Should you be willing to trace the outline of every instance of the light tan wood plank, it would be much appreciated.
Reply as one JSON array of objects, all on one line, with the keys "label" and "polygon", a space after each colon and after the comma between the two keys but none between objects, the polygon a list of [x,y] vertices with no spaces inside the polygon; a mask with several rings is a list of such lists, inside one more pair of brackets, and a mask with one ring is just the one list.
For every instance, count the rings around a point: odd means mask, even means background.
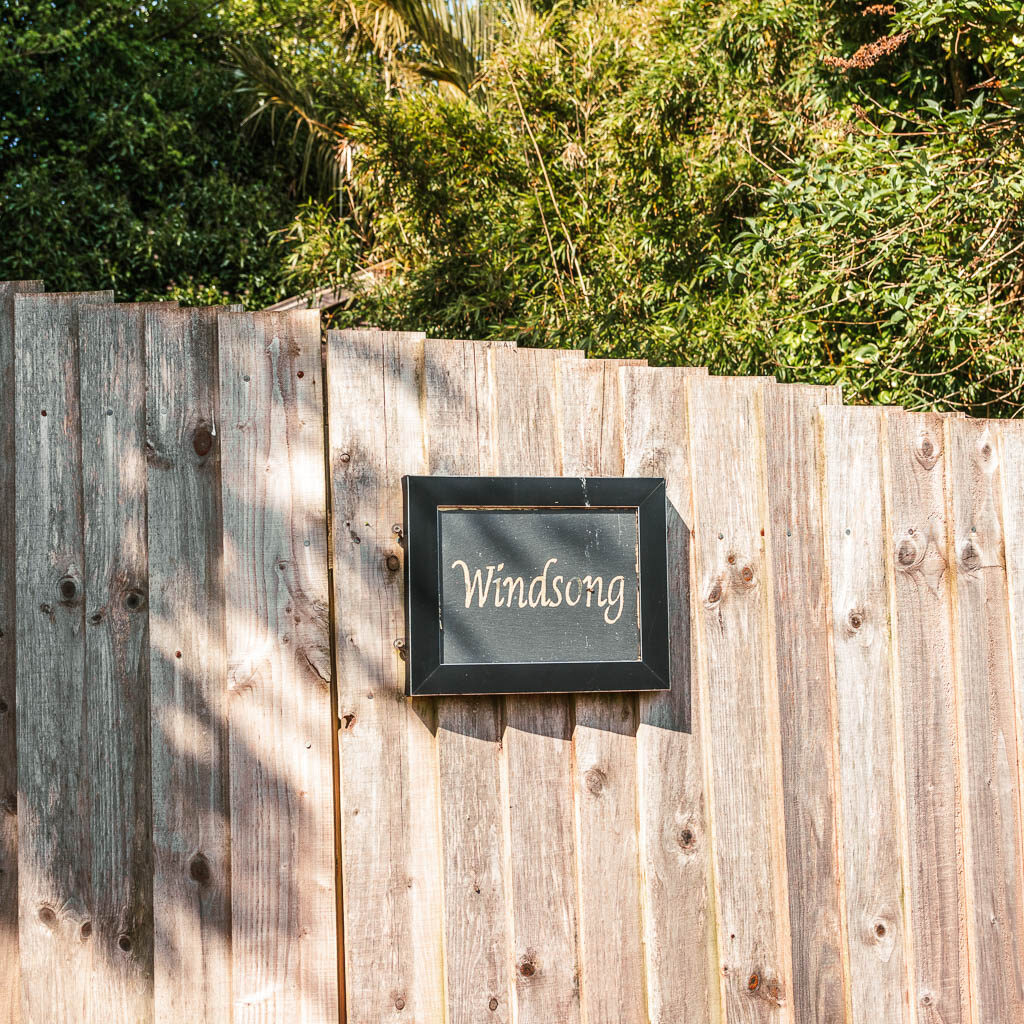
[{"label": "light tan wood plank", "polygon": [[[587,982],[580,974],[577,940],[579,918],[572,790],[572,719],[570,699],[565,696],[528,695],[507,697],[504,745],[510,840],[509,861],[515,978],[516,1019],[519,1024],[577,1023],[580,1019],[580,986]],[[546,350],[491,350],[495,392],[494,423],[503,438],[496,470],[499,475],[560,475],[559,413],[556,392],[556,364],[568,355]]]},{"label": "light tan wood plank", "polygon": [[[438,729],[437,733],[444,874],[447,1018],[450,1023],[493,1022],[505,1024],[511,1020],[511,941],[506,900],[505,843],[501,787],[502,701],[495,696],[445,697],[437,701]],[[427,340],[425,344],[425,420],[429,473],[447,475],[488,475],[494,462],[491,379],[488,369],[487,343]]]},{"label": "light tan wood plank", "polygon": [[331,688],[328,612],[326,514],[319,313],[312,311],[287,314],[223,315],[218,318],[222,439],[222,483],[231,826],[231,900],[234,1021],[335,1022],[339,1012],[337,954]]},{"label": "light tan wood plank", "polygon": [[620,369],[623,413],[624,476],[662,476],[666,479],[670,609],[670,657],[672,689],[665,693],[639,694],[637,741],[638,823],[649,1020],[654,1024],[721,1020],[713,894],[711,890],[710,841],[705,792],[699,688],[692,686],[692,616],[695,611],[690,595],[693,549],[689,536],[693,524],[685,384],[688,369]]},{"label": "light tan wood plank", "polygon": [[716,891],[721,982],[726,1020],[732,1022],[793,1020],[778,694],[774,664],[771,553],[765,536],[767,523],[763,407],[764,383],[694,376],[687,377],[690,454],[694,501],[699,672],[711,786],[710,813]]},{"label": "light tan wood plank", "polygon": [[908,1020],[908,955],[902,899],[904,888],[901,801],[902,779],[895,769],[898,746],[891,671],[890,611],[887,572],[888,531],[884,512],[882,451],[885,441],[883,414],[878,410],[828,406],[822,410],[824,463],[824,521],[830,584],[832,667],[838,714],[840,806],[852,1015],[855,1024]]},{"label": "light tan wood plank", "polygon": [[423,336],[368,332],[330,332],[328,347],[329,432],[330,436],[340,730],[341,820],[346,1001],[350,1024],[444,1020],[443,934],[437,764],[433,701],[405,699],[405,668],[394,642],[404,637],[403,590],[399,531],[402,525],[402,474],[422,474],[426,468],[421,403]]},{"label": "light tan wood plank", "polygon": [[90,803],[92,914],[91,939],[95,961],[92,1004],[117,1020],[150,1021],[153,1016],[153,952],[150,745],[149,637],[147,599],[149,590],[146,521],[144,306],[105,305],[83,306],[79,312],[79,339],[85,553],[85,687],[83,696]]},{"label": "light tan wood plank", "polygon": [[897,683],[897,714],[901,717],[907,824],[907,904],[912,952],[913,1018],[918,1024],[970,1022],[966,922],[963,885],[963,836],[958,764],[955,680],[953,669],[951,603],[945,499],[946,473],[942,417],[936,415],[887,412],[887,506],[889,510],[893,601],[894,666]]},{"label": "light tan wood plank", "polygon": [[[642,1022],[647,1020],[637,831],[636,695],[622,694],[579,694],[575,696],[574,761],[573,789],[576,818],[580,902],[579,947],[583,984],[583,1014],[586,1021]],[[581,365],[562,362],[558,367],[561,408],[562,473],[567,476],[621,476],[623,471],[622,412],[618,373],[621,362],[613,360],[589,360]]]},{"label": "light tan wood plank", "polygon": [[797,1021],[843,1021],[846,1009],[846,964],[843,952],[843,921],[837,841],[835,711],[828,670],[827,614],[819,466],[819,407],[840,402],[836,389],[799,385],[771,385],[766,393],[765,428],[770,527],[774,560],[773,582],[777,667],[779,691],[790,910],[794,972],[793,1007]]},{"label": "light tan wood plank", "polygon": [[85,654],[84,582],[85,568],[82,504],[81,424],[79,399],[78,308],[85,303],[112,301],[112,292],[16,296],[15,301],[16,516],[17,640],[17,695],[19,930],[22,1020],[26,1023],[100,1020],[90,998],[93,953],[89,778],[83,710]]},{"label": "light tan wood plank", "polygon": [[1009,623],[1009,608],[1000,495],[1000,464],[996,433],[985,421],[945,418],[947,459],[948,561],[953,568],[954,652],[957,678],[964,823],[971,991],[975,1023],[1024,1019],[1022,869],[1019,765]]},{"label": "light tan wood plank", "polygon": [[2,281],[0,285],[0,963],[9,966],[0,973],[0,1024],[17,1024],[20,1019],[20,972],[18,952],[17,821],[17,804],[15,600],[16,595],[15,480],[15,416],[14,371],[15,364],[14,295],[43,292],[42,281]]},{"label": "light tan wood plank", "polygon": [[147,389],[146,416],[148,510],[152,786],[153,790],[154,1014],[157,1024],[214,1024],[231,1019],[232,999],[227,697],[223,602],[219,374],[210,372],[218,363],[217,308],[146,314]]}]

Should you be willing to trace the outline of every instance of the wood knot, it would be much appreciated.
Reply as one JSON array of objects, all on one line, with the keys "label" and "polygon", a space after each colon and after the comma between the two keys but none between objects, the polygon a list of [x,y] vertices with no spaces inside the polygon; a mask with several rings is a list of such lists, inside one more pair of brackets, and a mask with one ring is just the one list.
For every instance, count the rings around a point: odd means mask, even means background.
[{"label": "wood knot", "polygon": [[760,986],[760,976],[755,972],[748,977],[747,986],[748,990],[755,993]]},{"label": "wood knot", "polygon": [[686,851],[691,851],[696,845],[696,836],[692,828],[688,827],[684,827],[679,834],[678,841],[681,848]]},{"label": "wood knot", "polygon": [[38,911],[38,918],[45,926],[51,929],[55,927],[57,922],[57,916],[55,911],[51,906],[43,904]]},{"label": "wood knot", "polygon": [[961,546],[960,555],[960,562],[962,567],[966,570],[970,571],[978,568],[980,563],[980,553],[974,544],[968,540]]},{"label": "wood knot", "polygon": [[58,598],[61,604],[68,605],[74,604],[78,599],[80,592],[80,588],[78,580],[73,576],[69,574],[63,576],[58,580],[57,587]]},{"label": "wood knot", "polygon": [[397,1011],[402,1011],[405,1007],[406,1003],[403,997],[399,996],[395,1000],[394,1006]]},{"label": "wood knot", "polygon": [[854,609],[849,612],[847,619],[847,625],[850,632],[853,633],[859,631],[863,626],[865,619],[864,613],[858,609]]},{"label": "wood knot", "polygon": [[585,784],[588,791],[595,796],[600,796],[607,782],[607,775],[600,767],[592,767],[585,772]]},{"label": "wood knot", "polygon": [[401,561],[399,557],[393,553],[386,556],[386,565],[388,570],[392,572],[398,571],[401,567]]},{"label": "wood knot", "polygon": [[752,583],[754,576],[751,566],[745,564],[740,572],[740,578],[744,584],[749,585]]},{"label": "wood knot", "polygon": [[190,859],[189,866],[189,875],[191,879],[201,886],[207,886],[211,879],[211,871],[209,863],[205,855],[200,852],[196,854]]},{"label": "wood knot", "polygon": [[125,608],[130,612],[136,612],[142,609],[145,603],[145,596],[142,590],[137,588],[133,588],[127,592],[124,601]]},{"label": "wood knot", "polygon": [[525,955],[521,957],[517,965],[517,971],[522,977],[529,978],[534,976],[537,971],[536,956],[533,951],[528,951]]},{"label": "wood knot", "polygon": [[917,461],[927,470],[932,469],[937,462],[941,454],[941,450],[939,446],[928,433],[923,433],[917,437],[914,447],[914,455]]},{"label": "wood knot", "polygon": [[351,459],[351,454],[348,452],[342,452],[339,456],[339,461],[342,463],[349,463]]},{"label": "wood knot", "polygon": [[489,998],[488,1007],[491,1012],[497,1010],[499,1003],[497,999],[493,997]]},{"label": "wood knot", "polygon": [[80,934],[83,941],[88,939],[92,933],[92,924],[89,920],[82,923],[80,930]]},{"label": "wood knot", "polygon": [[118,947],[122,952],[129,953],[132,949],[132,941],[130,936],[126,933],[123,933],[118,936],[117,943]]},{"label": "wood knot", "polygon": [[716,580],[712,585],[706,599],[706,604],[710,607],[717,605],[721,601],[723,594],[723,589],[720,581]]},{"label": "wood knot", "polygon": [[210,426],[204,423],[199,425],[193,433],[192,442],[192,446],[195,453],[199,458],[205,458],[213,448],[214,438]]},{"label": "wood knot", "polygon": [[917,544],[913,537],[913,530],[911,529],[904,538],[900,540],[897,546],[896,559],[897,565],[904,571],[914,568],[921,561],[921,554]]}]

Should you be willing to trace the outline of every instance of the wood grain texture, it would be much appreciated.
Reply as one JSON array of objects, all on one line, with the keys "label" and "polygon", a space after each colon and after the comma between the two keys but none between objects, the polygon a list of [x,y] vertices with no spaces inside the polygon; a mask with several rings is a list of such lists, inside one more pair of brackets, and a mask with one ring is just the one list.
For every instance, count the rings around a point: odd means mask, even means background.
[{"label": "wood grain texture", "polygon": [[999,452],[995,431],[984,421],[945,418],[948,483],[947,513],[950,549],[946,559],[953,568],[954,650],[958,692],[960,748],[966,841],[965,848],[971,988],[975,1022],[1024,1020],[1024,907],[1022,903],[1022,872],[1019,768],[1003,529],[1001,516]]},{"label": "wood grain texture", "polygon": [[15,297],[16,521],[16,572],[19,588],[16,616],[17,693],[19,929],[22,1021],[26,1024],[109,1019],[90,1001],[93,947],[89,788],[84,708],[85,626],[83,593],[85,569],[82,505],[81,424],[79,398],[78,309],[83,303],[113,301],[111,292]]},{"label": "wood grain texture", "polygon": [[440,836],[434,703],[404,698],[405,668],[394,642],[404,637],[403,590],[401,563],[402,494],[401,475],[424,473],[425,461],[421,398],[423,335],[365,332],[329,332],[328,373],[338,688],[346,1005],[350,1024],[445,1020]]},{"label": "wood grain texture", "polygon": [[[634,694],[576,694],[573,739],[573,784],[580,897],[579,950],[582,974],[583,1019],[591,1023],[630,1024],[647,1020],[637,827],[637,698]],[[618,374],[621,362],[613,360],[589,360],[579,365],[562,361],[557,365],[561,410],[562,473],[567,476],[623,476],[622,409]]]},{"label": "wood grain texture", "polygon": [[[437,737],[443,862],[447,1020],[452,1024],[483,1022],[506,1024],[511,1020],[511,942],[506,901],[505,841],[501,786],[502,703],[499,697],[446,697],[437,702]],[[426,340],[425,346],[424,399],[428,473],[446,475],[488,475],[495,461],[492,410],[493,397],[486,342]]]},{"label": "wood grain texture", "polygon": [[328,608],[325,488],[319,314],[314,311],[288,314],[220,315],[218,322],[222,427],[222,488],[231,823],[231,907],[234,1021],[335,1022],[339,1011],[337,956],[331,689]]},{"label": "wood grain texture", "polygon": [[16,599],[15,474],[15,295],[43,292],[42,281],[2,281],[0,285],[0,963],[6,966],[0,973],[0,1024],[17,1024],[20,1019],[20,975],[18,951],[17,819],[16,691],[15,609]]},{"label": "wood grain texture", "polygon": [[912,959],[912,1018],[919,1024],[970,1022],[966,922],[963,886],[963,836],[958,764],[955,680],[953,669],[950,575],[947,559],[948,543],[945,505],[946,471],[942,417],[889,411],[887,416],[886,504],[888,508],[894,652],[898,720],[901,724],[907,824],[906,903]]},{"label": "wood grain texture", "polygon": [[690,457],[694,500],[698,661],[711,791],[710,814],[717,905],[719,957],[725,1016],[729,1022],[793,1020],[778,693],[775,673],[770,551],[768,547],[763,408],[764,382],[687,377]]},{"label": "wood grain texture", "polygon": [[796,1021],[823,1024],[842,1024],[846,1015],[845,965],[836,814],[837,770],[834,747],[835,713],[828,671],[828,634],[819,466],[819,407],[840,402],[836,389],[797,385],[771,385],[766,394],[765,429],[770,528],[774,558],[773,581],[777,667],[779,691],[788,875],[794,975],[793,1004]]},{"label": "wood grain texture", "polygon": [[[577,856],[573,822],[572,769],[572,704],[567,696],[530,695],[506,697],[504,743],[510,846],[508,856],[515,978],[516,1019],[519,1024],[575,1024],[580,1021],[580,985],[584,985],[578,957],[578,921]],[[494,429],[501,432],[502,442],[496,467],[498,475],[560,475],[559,413],[556,391],[556,365],[570,356],[550,351],[493,349],[490,354],[494,378]]]},{"label": "wood grain texture", "polygon": [[78,320],[85,550],[84,766],[88,778],[92,901],[91,943],[94,961],[93,1005],[115,1020],[151,1021],[153,1016],[153,951],[149,693],[148,574],[146,515],[144,307],[107,304],[81,307]]},{"label": "wood grain texture", "polygon": [[841,825],[852,1016],[855,1024],[908,1021],[908,955],[902,902],[904,883],[901,801],[902,777],[895,769],[898,744],[892,681],[886,521],[884,511],[882,449],[885,442],[883,415],[880,410],[839,407],[822,408],[824,465],[824,521],[830,581],[832,668],[837,704]]},{"label": "wood grain texture", "polygon": [[692,686],[692,619],[695,609],[689,581],[694,578],[690,532],[693,521],[685,383],[688,369],[620,369],[625,476],[664,476],[667,496],[667,550],[669,563],[671,691],[639,695],[637,733],[638,839],[641,873],[648,1012],[652,1024],[721,1021],[713,894],[711,890],[710,838],[705,794],[703,740],[699,689]]},{"label": "wood grain texture", "polygon": [[157,1024],[215,1024],[231,1020],[232,998],[227,704],[223,598],[219,375],[209,371],[218,364],[217,309],[184,309],[146,315],[147,390],[146,417],[148,513],[152,786],[153,790],[154,1016]]}]

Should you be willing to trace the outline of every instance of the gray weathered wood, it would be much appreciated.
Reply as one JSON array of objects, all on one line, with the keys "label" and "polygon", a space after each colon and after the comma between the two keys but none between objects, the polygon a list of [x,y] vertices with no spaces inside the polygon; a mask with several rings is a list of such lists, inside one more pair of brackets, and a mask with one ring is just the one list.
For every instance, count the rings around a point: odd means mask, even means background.
[{"label": "gray weathered wood", "polygon": [[[580,974],[577,939],[579,917],[572,789],[572,717],[569,697],[533,695],[506,697],[504,742],[510,845],[509,859],[517,1021],[521,1024],[575,1024],[580,1021],[580,986],[587,982]],[[500,475],[559,475],[561,470],[558,411],[555,384],[557,363],[573,356],[547,350],[493,349],[490,354],[494,376],[494,428],[503,438],[495,471]]]},{"label": "gray weathered wood", "polygon": [[19,930],[23,1024],[70,1020],[86,1022],[109,1019],[91,1001],[93,942],[88,758],[83,715],[85,646],[81,439],[78,348],[78,307],[87,302],[113,301],[110,292],[15,297],[16,521],[17,629],[17,691]]},{"label": "gray weathered wood", "polygon": [[696,551],[697,648],[706,754],[710,757],[710,813],[718,919],[718,939],[725,1018],[730,1021],[792,1021],[793,1006],[778,696],[775,669],[773,596],[771,586],[771,553],[768,547],[763,408],[764,382],[693,376],[687,377]]},{"label": "gray weathered wood", "polygon": [[[443,861],[447,1019],[451,1024],[490,1022],[505,1024],[511,1020],[511,948],[506,901],[505,841],[501,788],[501,741],[502,717],[500,697],[449,697],[437,701],[437,736]],[[491,378],[485,342],[426,340],[423,384],[428,472],[437,475],[487,475],[494,462]]]},{"label": "gray weathered wood", "polygon": [[651,1024],[676,1024],[681,1021],[721,1020],[713,896],[711,889],[710,838],[704,785],[700,693],[692,684],[692,605],[689,600],[693,550],[689,534],[693,523],[685,384],[686,369],[620,369],[625,476],[662,476],[666,479],[670,607],[671,691],[639,695],[637,735],[638,837],[641,871],[648,1013]]},{"label": "gray weathered wood", "polygon": [[797,1022],[842,1022],[847,1011],[836,815],[837,771],[835,745],[835,710],[827,667],[828,645],[819,463],[819,406],[840,403],[837,389],[797,385],[770,385],[766,393],[765,426],[770,528],[772,544],[776,650],[780,708],[790,910],[793,951],[793,1006]]},{"label": "gray weathered wood", "polygon": [[219,381],[216,307],[146,314],[147,393],[146,412],[148,510],[152,786],[153,790],[154,1016],[157,1024],[215,1024],[232,1019],[227,710],[222,563]]},{"label": "gray weathered wood", "polygon": [[1018,740],[1009,629],[1009,608],[1001,515],[999,456],[995,431],[984,421],[945,418],[948,467],[947,526],[950,546],[947,560],[953,568],[954,652],[958,691],[959,730],[966,841],[965,850],[971,991],[975,1022],[1024,1020],[1024,981],[1021,946],[1024,929]]},{"label": "gray weathered wood", "polygon": [[886,504],[888,508],[895,677],[897,681],[897,714],[901,718],[908,843],[905,885],[913,970],[913,1018],[920,1024],[970,1022],[966,918],[963,887],[963,839],[958,760],[955,681],[953,670],[950,575],[947,560],[948,543],[945,508],[946,476],[943,426],[941,416],[888,411]]},{"label": "gray weathered wood", "polygon": [[234,1021],[334,1023],[339,1015],[334,822],[330,640],[319,313],[221,315],[218,319],[220,382],[231,829],[231,907]]},{"label": "gray weathered wood", "polygon": [[[637,803],[636,696],[631,694],[580,694],[575,697],[574,762],[573,788],[577,831],[580,904],[579,939],[584,1020],[592,1021],[642,1022],[647,1020],[637,832]],[[561,409],[562,474],[580,476],[621,476],[623,471],[622,412],[618,373],[621,362],[610,360],[589,360],[581,364],[562,362],[557,366]]]},{"label": "gray weathered wood", "polygon": [[422,473],[425,467],[421,402],[423,336],[368,332],[329,332],[328,374],[338,689],[346,1008],[351,1024],[444,1020],[443,936],[437,766],[433,702],[404,698],[404,666],[396,642],[404,637],[403,588],[401,571],[402,475]]},{"label": "gray weathered wood", "polygon": [[149,706],[148,579],[146,520],[144,307],[106,304],[81,307],[78,322],[85,543],[84,769],[88,777],[92,900],[93,1004],[119,1020],[151,1021],[153,1013],[153,939]]},{"label": "gray weathered wood", "polygon": [[882,459],[885,436],[881,410],[841,407],[823,407],[824,521],[830,581],[830,617],[833,673],[837,704],[841,829],[852,1013],[855,1024],[907,1021],[908,1009],[907,943],[903,905],[902,775],[895,770],[898,747],[891,670],[890,617]]},{"label": "gray weathered wood", "polygon": [[20,1019],[20,976],[18,950],[17,828],[17,788],[15,650],[16,547],[15,530],[15,409],[14,382],[15,353],[14,330],[14,295],[43,292],[42,281],[0,281],[0,964],[8,965],[0,974],[0,1024],[16,1024]]}]

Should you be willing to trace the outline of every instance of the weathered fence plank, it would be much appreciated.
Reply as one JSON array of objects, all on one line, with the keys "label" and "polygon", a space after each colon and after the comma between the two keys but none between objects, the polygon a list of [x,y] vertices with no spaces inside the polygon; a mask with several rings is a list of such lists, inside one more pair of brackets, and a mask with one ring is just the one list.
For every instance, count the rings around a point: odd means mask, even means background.
[{"label": "weathered fence plank", "polygon": [[907,1021],[908,1004],[907,945],[903,904],[901,778],[896,771],[897,738],[891,669],[890,617],[882,459],[884,420],[881,410],[830,406],[822,409],[824,462],[823,480],[826,553],[830,579],[829,595],[833,677],[837,703],[841,843],[844,872],[852,1018],[855,1024]]},{"label": "weathered fence plank", "polygon": [[648,1016],[652,1024],[721,1020],[713,896],[710,871],[710,841],[704,783],[700,691],[691,684],[691,645],[693,609],[689,600],[693,553],[689,532],[693,523],[685,383],[686,370],[632,369],[618,371],[622,388],[624,472],[628,476],[662,476],[666,479],[670,606],[671,691],[639,695],[637,737],[638,832],[647,977]]},{"label": "weathered fence plank", "polygon": [[907,821],[906,894],[912,962],[913,1019],[920,1024],[970,1022],[966,924],[963,887],[963,837],[958,764],[955,680],[953,670],[950,574],[947,562],[948,541],[945,517],[946,471],[942,417],[888,411],[886,504],[889,510],[890,533],[883,539],[891,546],[894,675],[898,683],[896,712],[901,721]]},{"label": "weathered fence plank", "polygon": [[[637,835],[637,707],[635,694],[607,694],[575,696],[574,759],[573,789],[576,819],[580,903],[579,938],[584,1021],[640,1022],[647,1020]],[[616,360],[589,360],[580,364],[558,363],[561,415],[562,474],[569,476],[621,476],[623,471],[622,412],[618,373],[624,363]],[[609,892],[620,894],[618,899],[608,899]]]},{"label": "weathered fence plank", "polygon": [[339,707],[345,973],[348,1020],[354,1024],[444,1020],[443,935],[437,773],[433,702],[404,698],[405,673],[399,650],[404,628],[400,535],[403,520],[401,476],[425,471],[421,401],[423,335],[330,331],[328,346],[329,422]]},{"label": "weathered fence plank", "polygon": [[1021,943],[1024,936],[1019,767],[1009,625],[1009,609],[1001,516],[999,460],[995,433],[985,421],[945,419],[949,493],[947,500],[948,561],[954,568],[954,655],[958,689],[959,727],[966,842],[965,847],[971,987],[975,1022],[1024,1020],[1024,979]]},{"label": "weathered fence plank", "polygon": [[20,974],[18,948],[17,825],[16,685],[15,611],[16,597],[15,479],[16,438],[15,433],[15,295],[43,292],[42,281],[2,281],[0,285],[0,964],[8,965],[0,973],[0,1024],[16,1024],[20,1019]]},{"label": "weathered fence plank", "polygon": [[697,644],[706,756],[710,758],[710,814],[718,912],[718,938],[725,1018],[730,1022],[791,1021],[793,1004],[778,694],[775,667],[770,551],[768,547],[763,408],[764,382],[687,377],[696,551]]},{"label": "weathered fence plank", "polygon": [[[480,1021],[508,1024],[511,1019],[511,942],[506,901],[505,837],[501,777],[502,703],[496,696],[449,697],[439,700],[437,736],[444,882],[447,1021],[451,1024],[469,1024]],[[493,397],[486,342],[426,340],[425,346],[425,430],[430,474],[487,475],[494,464]]]},{"label": "weathered fence plank", "polygon": [[90,788],[89,836],[92,894],[93,1004],[114,1020],[151,1021],[153,1014],[153,952],[148,629],[148,573],[146,515],[144,307],[107,304],[81,307],[78,322],[85,552],[84,765]]},{"label": "weathered fence plank", "polygon": [[319,316],[317,312],[286,314],[222,315],[218,318],[221,405],[227,684],[229,715],[231,842],[231,908],[234,1021],[334,1022],[339,1013],[334,825],[331,684],[328,611],[326,519]]},{"label": "weathered fence plank", "polygon": [[[563,695],[510,696],[505,700],[506,720],[503,748],[506,758],[510,846],[511,910],[518,1024],[577,1024],[580,1020],[580,987],[588,982],[580,976],[578,953],[578,899],[572,789],[572,721],[570,699]],[[494,375],[494,428],[503,438],[496,470],[499,475],[560,475],[559,411],[554,384],[557,363],[566,356],[553,351],[493,349],[490,353]]]},{"label": "weathered fence plank", "polygon": [[112,292],[15,297],[16,521],[16,574],[20,589],[16,608],[18,797],[19,947],[21,966],[22,1020],[27,1024],[56,1021],[92,1022],[110,1019],[92,1000],[92,915],[89,765],[83,716],[85,643],[81,436],[79,395],[78,308],[85,303],[112,301]]},{"label": "weathered fence plank", "polygon": [[219,378],[210,368],[218,365],[217,308],[180,310],[146,314],[147,447],[152,785],[153,790],[154,1016],[157,1024],[216,1024],[231,1020],[232,998],[227,704],[223,598]]},{"label": "weathered fence plank", "polygon": [[837,840],[835,711],[828,669],[827,615],[819,467],[819,407],[841,403],[837,388],[774,384],[766,393],[765,426],[770,529],[774,559],[773,584],[782,748],[788,872],[794,883],[789,888],[793,959],[793,1007],[797,1021],[838,1024],[846,1015],[846,971]]}]

